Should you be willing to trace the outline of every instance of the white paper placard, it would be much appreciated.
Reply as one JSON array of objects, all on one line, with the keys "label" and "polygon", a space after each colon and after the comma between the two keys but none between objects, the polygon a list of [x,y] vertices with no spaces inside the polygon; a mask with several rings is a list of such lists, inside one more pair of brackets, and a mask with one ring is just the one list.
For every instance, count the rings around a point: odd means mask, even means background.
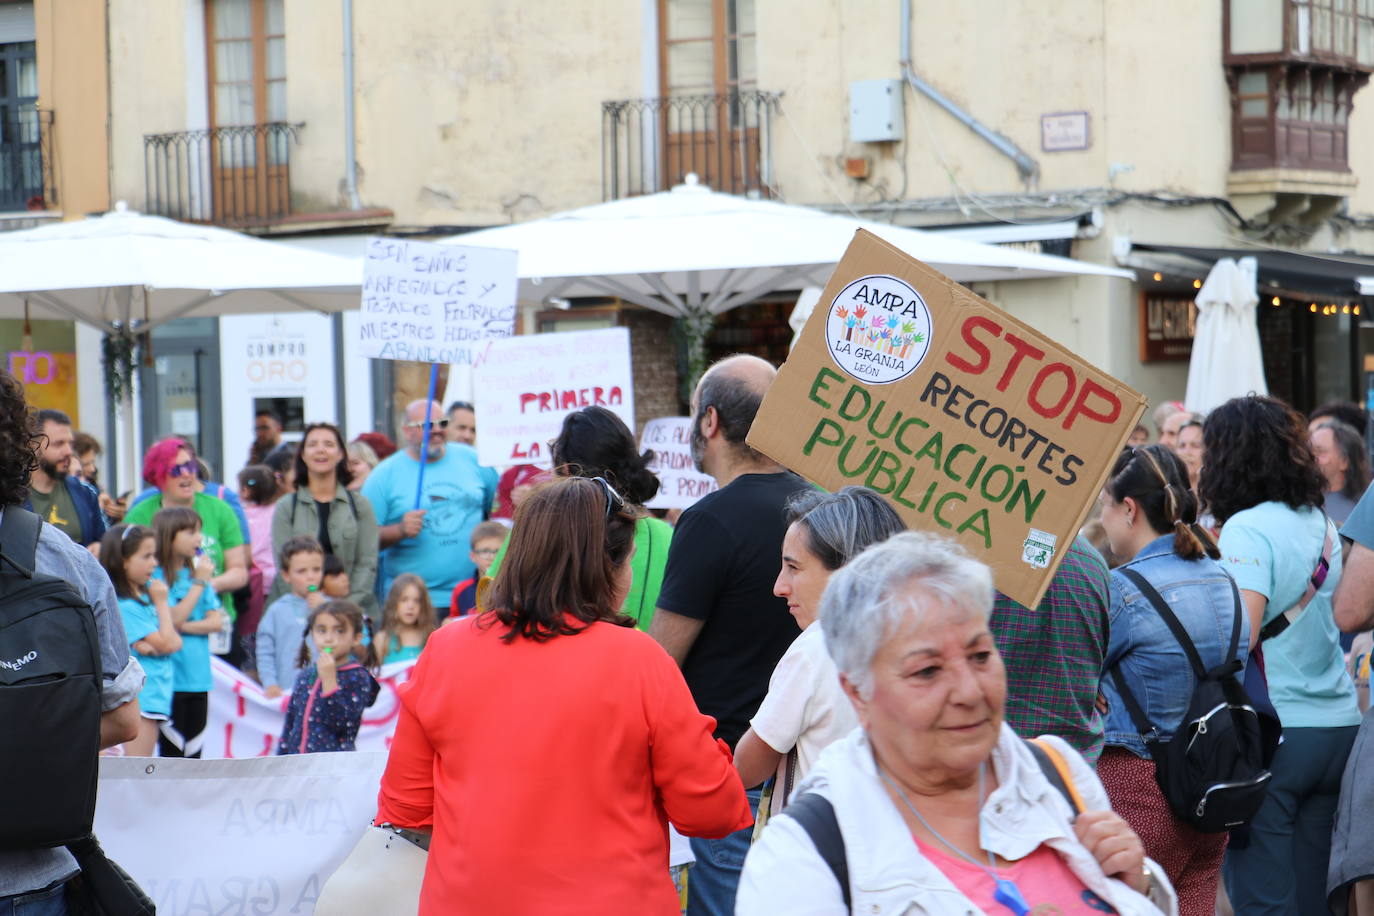
[{"label": "white paper placard", "polygon": [[642,449],[652,449],[655,457],[649,468],[660,478],[660,492],[645,505],[649,508],[676,509],[687,509],[703,496],[718,489],[715,479],[696,470],[691,453],[691,419],[687,417],[665,417],[651,420],[646,424],[640,445]]},{"label": "white paper placard", "polygon": [[625,327],[521,336],[492,341],[474,368],[474,403],[481,433],[477,442],[482,465],[497,467],[521,463],[549,467],[548,442],[558,435],[564,417],[572,411],[595,404],[608,408],[634,430],[633,387],[629,332]]},{"label": "white paper placard", "polygon": [[513,335],[516,310],[516,251],[510,250],[435,244],[393,238],[371,237],[366,245],[357,352],[366,357],[448,364],[472,364],[485,342]]}]

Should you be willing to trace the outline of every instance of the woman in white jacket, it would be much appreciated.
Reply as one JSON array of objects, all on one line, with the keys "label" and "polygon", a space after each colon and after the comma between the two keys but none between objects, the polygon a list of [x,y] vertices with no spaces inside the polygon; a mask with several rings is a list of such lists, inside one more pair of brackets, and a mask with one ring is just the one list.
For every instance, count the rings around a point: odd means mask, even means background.
[{"label": "woman in white jacket", "polygon": [[1076,817],[1061,791],[1052,786],[1026,744],[1003,722],[1006,676],[986,622],[994,599],[990,571],[949,540],[907,532],[871,548],[833,575],[821,601],[821,624],[844,689],[859,716],[860,728],[828,748],[798,789],[797,800],[816,794],[828,802],[830,824],[837,825],[846,867],[828,865],[805,827],[785,812],[770,823],[747,857],[736,903],[739,916],[774,914],[1019,914],[1057,913],[1066,916],[1176,913],[1172,889],[1161,871],[1146,859],[1139,840],[1122,819],[1110,811],[1105,792],[1086,762],[1064,742],[1050,738],[1085,809]]}]

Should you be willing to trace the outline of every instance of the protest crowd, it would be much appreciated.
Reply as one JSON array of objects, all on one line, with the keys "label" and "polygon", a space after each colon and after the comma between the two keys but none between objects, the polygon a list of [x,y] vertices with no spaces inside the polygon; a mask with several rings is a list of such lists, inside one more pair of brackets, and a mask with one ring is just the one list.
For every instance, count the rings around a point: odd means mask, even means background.
[{"label": "protest crowd", "polygon": [[[157,440],[143,457],[144,492],[120,500],[100,489],[86,458],[97,445],[55,410],[30,411],[14,378],[0,375],[5,509],[29,508],[43,520],[36,563],[78,586],[100,620],[110,754],[197,758],[204,749],[212,654],[238,667],[284,705],[277,755],[352,751],[383,662],[414,661],[377,800],[376,823],[420,839],[430,851],[420,900],[422,913],[1133,913],[1341,913],[1374,868],[1368,818],[1336,818],[1374,800],[1374,747],[1356,738],[1367,697],[1370,631],[1374,626],[1374,504],[1360,408],[1332,403],[1303,418],[1275,398],[1234,398],[1203,417],[1164,403],[1114,461],[1094,510],[1034,609],[999,593],[992,569],[942,535],[912,532],[887,499],[861,486],[826,493],[745,443],[776,369],[756,357],[734,356],[708,369],[691,398],[691,456],[720,487],[669,523],[645,508],[659,484],[625,422],[599,405],[569,412],[551,449],[552,469],[481,467],[473,446],[481,424],[471,404],[411,403],[394,440],[376,431],[349,443],[331,423],[309,423],[298,443],[283,441],[280,419],[260,412],[248,466],[227,485],[177,436]],[[1179,744],[1200,691],[1241,686],[1269,729],[1251,806],[1232,825],[1181,812],[1159,767],[1182,779]],[[62,851],[0,852],[0,902],[51,900],[14,913],[55,913],[73,864]],[[689,839],[694,863],[669,869],[669,824]]]}]

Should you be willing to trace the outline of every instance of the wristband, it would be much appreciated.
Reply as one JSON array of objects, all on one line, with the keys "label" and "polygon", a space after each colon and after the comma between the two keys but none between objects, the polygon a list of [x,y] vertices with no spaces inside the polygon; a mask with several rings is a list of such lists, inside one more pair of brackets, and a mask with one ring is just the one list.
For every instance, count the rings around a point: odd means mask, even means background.
[{"label": "wristband", "polygon": [[210,587],[210,581],[206,579],[196,578],[192,578],[192,585],[199,585],[206,588]]}]

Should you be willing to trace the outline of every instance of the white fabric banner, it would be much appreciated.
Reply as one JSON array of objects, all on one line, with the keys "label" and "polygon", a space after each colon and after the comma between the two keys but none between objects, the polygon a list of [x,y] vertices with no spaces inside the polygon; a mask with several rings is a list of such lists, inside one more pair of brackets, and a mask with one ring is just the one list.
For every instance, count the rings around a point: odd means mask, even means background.
[{"label": "white fabric banner", "polygon": [[[212,658],[213,688],[209,696],[208,726],[203,756],[207,758],[261,757],[275,754],[277,742],[282,732],[290,693],[274,699],[267,698],[258,684],[219,658]],[[385,751],[389,749],[400,712],[396,687],[408,679],[414,664],[412,660],[385,665],[378,676],[381,690],[375,703],[365,711],[357,742],[358,751]]]},{"label": "white fabric banner", "polygon": [[129,872],[165,916],[201,914],[310,914],[326,880],[354,847],[375,814],[377,792],[387,756],[383,752],[294,755],[246,760],[196,760],[145,758],[101,758],[95,832],[109,856]]}]

